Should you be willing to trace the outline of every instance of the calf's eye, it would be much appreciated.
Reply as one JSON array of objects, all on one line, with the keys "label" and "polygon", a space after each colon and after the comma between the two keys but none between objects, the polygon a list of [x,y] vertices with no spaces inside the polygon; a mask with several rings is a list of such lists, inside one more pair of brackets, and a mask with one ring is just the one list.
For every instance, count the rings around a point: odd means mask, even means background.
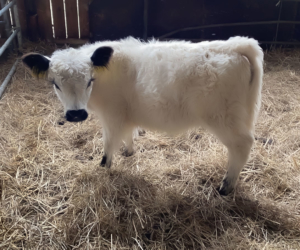
[{"label": "calf's eye", "polygon": [[91,86],[91,83],[96,79],[92,78],[91,78],[88,83],[87,88]]},{"label": "calf's eye", "polygon": [[51,82],[56,88],[56,89],[60,90],[59,86],[56,84],[54,80],[51,81]]},{"label": "calf's eye", "polygon": [[56,89],[60,90],[60,89],[57,84],[54,84],[56,88]]}]

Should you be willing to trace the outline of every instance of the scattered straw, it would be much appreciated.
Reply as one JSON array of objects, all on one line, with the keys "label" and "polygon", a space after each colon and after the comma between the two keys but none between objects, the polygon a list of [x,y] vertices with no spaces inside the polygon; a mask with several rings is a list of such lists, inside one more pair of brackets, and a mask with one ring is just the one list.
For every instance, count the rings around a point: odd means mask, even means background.
[{"label": "scattered straw", "polygon": [[[0,249],[210,249],[300,249],[300,50],[267,52],[263,92],[263,104],[256,131],[256,141],[249,161],[242,173],[234,196],[223,198],[218,195],[216,190],[226,170],[226,150],[216,138],[201,129],[192,130],[176,138],[169,138],[164,135],[148,131],[135,141],[136,154],[127,158],[122,155],[122,149],[114,156],[114,163],[110,171],[99,166],[103,150],[100,126],[93,117],[80,124],[58,123],[62,115],[62,108],[49,84],[34,80],[20,64],[0,104],[1,113],[0,124]],[[26,52],[33,51],[49,54],[55,47],[29,44]],[[16,58],[12,57],[1,64],[0,77],[3,80]]]}]

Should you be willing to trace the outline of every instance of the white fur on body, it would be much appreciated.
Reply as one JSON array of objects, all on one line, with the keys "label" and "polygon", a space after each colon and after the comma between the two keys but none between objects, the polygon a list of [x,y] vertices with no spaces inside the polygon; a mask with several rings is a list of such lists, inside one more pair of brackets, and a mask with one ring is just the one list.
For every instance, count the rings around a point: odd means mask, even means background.
[{"label": "white fur on body", "polygon": [[[226,194],[233,190],[240,172],[247,161],[253,141],[254,125],[260,107],[263,70],[263,53],[256,40],[240,37],[235,37],[225,41],[219,41],[196,43],[191,43],[182,41],[164,42],[154,41],[143,43],[133,38],[129,38],[115,42],[102,42],[86,45],[76,50],[72,49],[58,51],[54,53],[52,57],[48,76],[58,83],[62,91],[56,91],[66,110],[75,109],[87,109],[93,111],[99,118],[103,128],[104,150],[106,158],[106,165],[110,166],[113,153],[124,139],[129,154],[133,153],[132,140],[133,130],[138,126],[149,129],[162,131],[172,134],[183,132],[190,128],[201,126],[207,129],[216,135],[228,149],[229,156],[228,165],[228,171],[224,178],[221,188],[222,193]],[[114,51],[107,67],[92,72],[91,62],[90,58],[95,50],[102,46],[110,46]],[[87,82],[91,77],[91,73],[95,79],[90,90],[86,89]]]}]

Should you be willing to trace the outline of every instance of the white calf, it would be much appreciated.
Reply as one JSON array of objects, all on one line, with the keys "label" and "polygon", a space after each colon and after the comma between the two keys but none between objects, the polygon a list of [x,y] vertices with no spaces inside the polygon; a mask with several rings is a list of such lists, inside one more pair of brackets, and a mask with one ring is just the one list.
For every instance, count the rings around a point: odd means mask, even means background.
[{"label": "white calf", "polygon": [[67,120],[72,122],[85,120],[88,115],[87,111],[93,111],[100,119],[103,127],[104,155],[101,164],[110,167],[113,153],[123,138],[125,142],[128,155],[133,153],[132,131],[138,126],[154,130],[164,131],[172,134],[181,132],[193,127],[201,126],[209,130],[217,136],[228,149],[229,156],[228,169],[219,191],[222,195],[226,195],[233,190],[240,172],[247,160],[253,142],[254,124],[260,107],[263,70],[263,53],[256,40],[240,37],[235,37],[225,41],[202,42],[194,44],[182,41],[165,42],[153,41],[146,43],[130,38],[114,42],[101,42],[85,45],[78,49],[69,49],[57,51],[49,58],[33,53],[24,56],[23,61],[37,77],[44,75],[54,84],[56,93],[64,106]]}]

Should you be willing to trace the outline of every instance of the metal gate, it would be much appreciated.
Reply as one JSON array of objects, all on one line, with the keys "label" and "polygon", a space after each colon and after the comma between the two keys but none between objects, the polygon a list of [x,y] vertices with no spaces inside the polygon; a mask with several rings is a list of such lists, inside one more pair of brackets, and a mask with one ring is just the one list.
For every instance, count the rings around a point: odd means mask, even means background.
[{"label": "metal gate", "polygon": [[[0,17],[4,15],[4,21],[1,21],[1,24],[6,26],[6,32],[8,36],[7,40],[5,42],[0,48],[0,56],[3,56],[2,55],[7,48],[11,45],[14,40],[16,36],[18,40],[18,46],[22,48],[22,37],[20,33],[21,28],[20,27],[20,23],[18,14],[18,10],[16,4],[16,0],[14,0],[5,5],[5,1],[1,0],[2,7],[3,7],[0,11]],[[7,76],[3,82],[0,87],[0,99],[6,87],[14,73],[15,72],[18,61],[17,59],[16,61],[9,72]],[[12,9],[13,10],[15,26],[10,29],[10,25],[13,25],[13,22],[10,22],[8,14],[8,12],[12,13]]]}]

